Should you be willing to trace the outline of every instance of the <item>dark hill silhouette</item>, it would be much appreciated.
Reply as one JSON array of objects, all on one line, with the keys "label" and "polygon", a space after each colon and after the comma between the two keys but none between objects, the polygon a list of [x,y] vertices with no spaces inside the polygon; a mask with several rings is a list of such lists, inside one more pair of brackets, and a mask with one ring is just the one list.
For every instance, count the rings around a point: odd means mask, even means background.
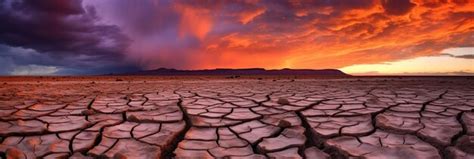
[{"label": "dark hill silhouette", "polygon": [[268,70],[261,68],[255,68],[233,69],[228,69],[220,68],[214,69],[192,70],[181,70],[165,68],[158,68],[160,69],[142,71],[122,74],[123,75],[172,75],[170,76],[179,75],[310,75],[333,76],[350,76],[339,70],[335,69],[323,69],[319,70],[307,69],[276,69]]}]

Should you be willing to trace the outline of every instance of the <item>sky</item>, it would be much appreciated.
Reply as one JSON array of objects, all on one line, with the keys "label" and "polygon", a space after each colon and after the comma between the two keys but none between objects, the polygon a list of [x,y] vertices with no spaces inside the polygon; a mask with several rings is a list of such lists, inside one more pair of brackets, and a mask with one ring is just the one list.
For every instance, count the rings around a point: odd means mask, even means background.
[{"label": "sky", "polygon": [[0,0],[0,75],[67,75],[104,74],[154,69],[163,67],[181,69],[246,68],[255,68],[278,69],[284,68],[327,69],[340,69],[347,73],[359,75],[474,75],[474,0],[261,0],[235,0],[223,1],[201,0],[41,0]]}]

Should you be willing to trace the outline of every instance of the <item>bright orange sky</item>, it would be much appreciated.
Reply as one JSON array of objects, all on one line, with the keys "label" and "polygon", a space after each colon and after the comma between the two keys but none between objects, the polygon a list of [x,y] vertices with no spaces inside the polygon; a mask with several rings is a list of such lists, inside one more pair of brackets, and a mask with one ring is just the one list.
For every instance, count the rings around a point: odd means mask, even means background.
[{"label": "bright orange sky", "polygon": [[[447,2],[425,1],[325,1],[308,3],[296,0],[286,2],[262,1],[247,1],[211,3],[185,3],[178,2],[170,4],[179,18],[177,25],[179,38],[174,42],[164,42],[173,45],[178,42],[177,48],[157,47],[145,48],[143,52],[129,55],[131,59],[139,60],[144,68],[173,67],[189,69],[216,68],[246,68],[253,67],[276,68],[342,68],[354,65],[365,64],[375,64],[440,54],[443,49],[470,46],[474,46],[474,3],[466,1],[462,2],[451,1]],[[406,69],[383,71],[378,73],[402,73]],[[194,37],[196,41],[196,46],[183,44]],[[373,65],[374,69],[366,68],[366,72],[377,71],[377,65]],[[473,70],[463,67],[448,71]],[[151,36],[167,35],[166,31]],[[157,8],[163,7],[161,3],[156,3]],[[141,8],[141,4],[129,4]],[[137,48],[143,48],[142,44],[138,44]],[[361,72],[348,69],[349,72]],[[162,16],[157,15],[161,22]],[[423,70],[430,72],[437,70]]]},{"label": "bright orange sky", "polygon": [[[27,34],[18,31],[18,36],[42,38],[44,26],[54,26],[65,33],[52,35],[72,40],[46,43],[25,41],[4,40],[3,45],[12,50],[30,49],[40,55],[47,55],[49,59],[57,59],[73,61],[69,63],[40,62],[20,62],[11,60],[14,66],[9,72],[35,72],[34,69],[45,70],[55,73],[65,69],[80,72],[82,67],[92,67],[99,71],[103,70],[112,71],[123,67],[128,68],[151,69],[162,67],[182,69],[226,68],[308,68],[312,69],[337,68],[349,73],[360,74],[439,74],[474,73],[473,65],[474,29],[474,2],[470,0],[447,0],[442,1],[426,0],[316,0],[312,1],[298,0],[279,1],[257,0],[221,1],[216,2],[194,1],[145,0],[141,1],[113,0],[74,0],[68,3],[52,0],[46,9],[36,3],[26,4],[27,0],[23,0],[27,6],[34,6],[47,11],[46,19],[39,23],[38,31]],[[427,64],[448,65],[448,67],[428,67]],[[15,28],[6,31],[15,35]],[[13,14],[20,11],[5,9]],[[90,18],[87,22],[79,18]],[[23,23],[18,22],[9,25],[18,25]],[[86,32],[78,34],[78,30]],[[107,68],[102,70],[101,65]]]}]

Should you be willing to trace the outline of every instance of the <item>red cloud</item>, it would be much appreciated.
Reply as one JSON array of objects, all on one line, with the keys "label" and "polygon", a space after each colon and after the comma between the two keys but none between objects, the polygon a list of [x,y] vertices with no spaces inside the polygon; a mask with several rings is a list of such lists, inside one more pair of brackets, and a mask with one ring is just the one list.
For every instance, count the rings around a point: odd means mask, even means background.
[{"label": "red cloud", "polygon": [[[281,8],[275,4],[268,4],[264,13],[243,31],[241,31],[206,39],[202,50],[196,51],[197,56],[201,61],[193,67],[202,68],[225,67],[255,67],[278,68],[286,67],[305,68],[338,68],[355,64],[376,63],[436,54],[445,48],[464,46],[474,46],[474,5],[470,3],[441,2],[437,5],[420,2],[384,1],[371,3],[363,8],[357,7],[323,6],[328,12],[310,12],[306,4],[300,6],[292,4],[287,5],[288,10]],[[314,6],[313,10],[321,6]]]}]

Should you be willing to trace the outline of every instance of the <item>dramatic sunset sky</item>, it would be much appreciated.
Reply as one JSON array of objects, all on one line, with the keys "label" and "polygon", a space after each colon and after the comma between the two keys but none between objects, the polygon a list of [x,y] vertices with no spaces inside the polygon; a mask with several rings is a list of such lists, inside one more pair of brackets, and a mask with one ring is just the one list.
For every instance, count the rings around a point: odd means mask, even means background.
[{"label": "dramatic sunset sky", "polygon": [[268,69],[291,68],[306,68],[315,69],[336,68],[352,74],[407,74],[474,75],[474,0],[287,0],[237,0],[207,1],[191,0],[187,1],[175,0],[0,0],[0,75],[40,75],[97,74],[132,71],[162,67],[183,69],[236,68],[264,68]]}]

